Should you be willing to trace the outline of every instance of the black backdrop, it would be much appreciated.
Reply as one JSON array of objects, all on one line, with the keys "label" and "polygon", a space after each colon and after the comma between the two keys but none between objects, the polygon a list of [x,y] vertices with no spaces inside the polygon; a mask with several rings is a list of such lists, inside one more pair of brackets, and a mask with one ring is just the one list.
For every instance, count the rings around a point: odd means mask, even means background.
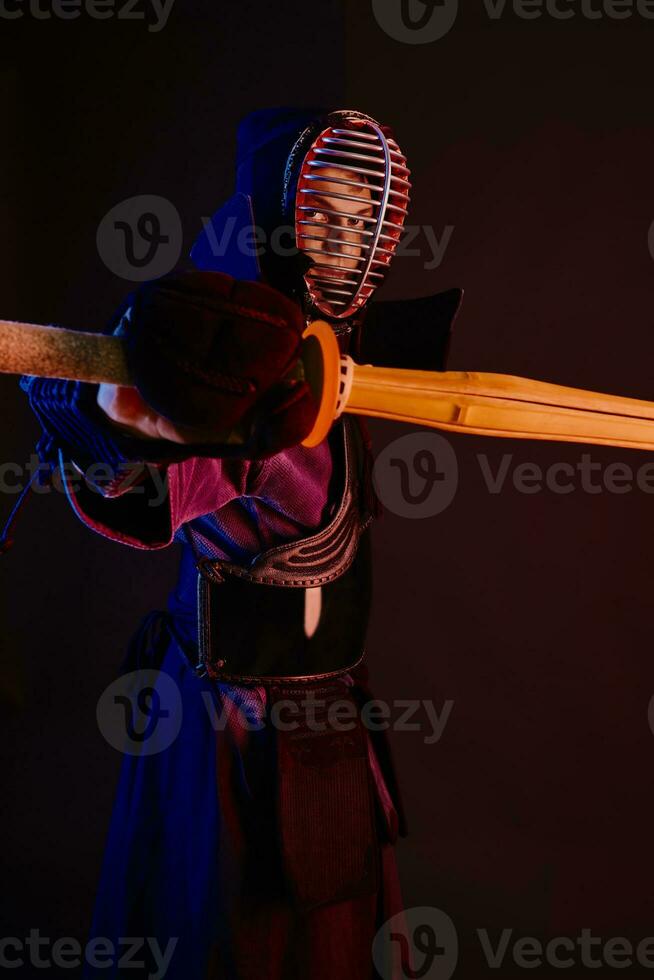
[{"label": "black backdrop", "polygon": [[[3,128],[1,316],[95,328],[131,286],[105,268],[94,243],[98,223],[111,206],[134,194],[160,194],[175,203],[189,245],[205,216],[231,191],[235,126],[240,116],[261,105],[331,103],[357,107],[392,123],[413,167],[412,223],[455,229],[441,265],[425,270],[427,254],[399,259],[385,295],[401,298],[461,285],[467,293],[451,349],[450,368],[499,371],[654,399],[653,264],[647,233],[654,218],[651,55],[654,21],[487,18],[481,4],[462,12],[449,35],[420,47],[395,42],[379,28],[368,3],[194,3],[177,0],[166,28],[154,34],[141,22],[3,20],[0,33]],[[483,976],[473,930],[513,928],[516,935],[577,936],[582,931],[639,939],[653,933],[652,842],[654,736],[647,723],[654,682],[651,648],[653,496],[637,488],[619,493],[551,492],[488,491],[478,457],[484,454],[493,472],[510,453],[510,465],[578,463],[587,451],[602,472],[618,461],[637,469],[651,458],[629,450],[451,436],[460,474],[453,503],[438,516],[416,521],[387,511],[375,534],[376,606],[369,647],[378,696],[454,702],[443,736],[436,744],[424,744],[425,731],[392,735],[412,834],[398,849],[407,906],[437,906],[453,918],[464,950],[457,976]],[[141,614],[163,602],[177,569],[176,547],[154,555],[124,549],[86,532],[58,494],[33,499],[19,527],[16,548],[1,560],[1,650],[2,895],[1,936],[85,936],[119,761],[98,731],[94,709]],[[2,461],[22,461],[31,453],[38,429],[13,378],[1,379]],[[407,432],[397,424],[374,423],[375,451]],[[6,512],[15,499],[2,493]]]}]

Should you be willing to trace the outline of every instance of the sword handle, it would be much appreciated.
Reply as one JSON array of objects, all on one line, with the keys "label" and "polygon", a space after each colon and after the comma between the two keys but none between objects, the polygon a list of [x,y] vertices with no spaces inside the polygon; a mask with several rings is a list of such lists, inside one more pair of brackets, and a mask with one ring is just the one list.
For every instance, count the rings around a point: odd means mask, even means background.
[{"label": "sword handle", "polygon": [[[130,387],[134,384],[128,366],[122,339],[116,336],[73,330],[59,327],[11,321],[0,321],[0,373],[22,374],[48,378],[57,378]],[[320,407],[313,429],[302,445],[315,446],[325,438],[334,420],[343,409],[351,385],[353,364],[349,358],[341,358],[334,332],[325,321],[315,321],[305,331],[301,354],[301,362],[290,371],[288,377],[306,376]]]},{"label": "sword handle", "polygon": [[[350,358],[341,356],[333,329],[324,321],[315,321],[305,330],[300,361],[288,376],[305,376],[320,406],[312,431],[302,444],[311,448],[325,439],[334,421],[346,407],[349,413],[384,418],[456,432],[516,438],[547,439],[654,450],[654,402],[574,389],[523,378],[472,372],[431,372],[389,369],[354,364]],[[70,330],[56,327],[0,320],[0,372],[133,386],[121,337]]]},{"label": "sword handle", "polygon": [[122,342],[119,337],[35,324],[10,321],[0,321],[0,372],[77,380],[89,382],[105,382],[125,386],[132,385]]}]

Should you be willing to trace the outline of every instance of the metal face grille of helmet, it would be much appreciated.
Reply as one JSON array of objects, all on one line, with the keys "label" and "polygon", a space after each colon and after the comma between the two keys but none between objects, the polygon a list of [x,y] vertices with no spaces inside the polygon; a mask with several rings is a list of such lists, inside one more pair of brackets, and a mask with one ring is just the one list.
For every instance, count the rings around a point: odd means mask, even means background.
[{"label": "metal face grille of helmet", "polygon": [[369,117],[343,112],[341,121],[324,129],[313,142],[301,165],[297,186],[295,209],[296,244],[313,262],[304,277],[311,301],[318,311],[333,319],[344,320],[358,311],[382,282],[400,240],[408,208],[410,183],[406,159],[387,127],[383,127]]}]

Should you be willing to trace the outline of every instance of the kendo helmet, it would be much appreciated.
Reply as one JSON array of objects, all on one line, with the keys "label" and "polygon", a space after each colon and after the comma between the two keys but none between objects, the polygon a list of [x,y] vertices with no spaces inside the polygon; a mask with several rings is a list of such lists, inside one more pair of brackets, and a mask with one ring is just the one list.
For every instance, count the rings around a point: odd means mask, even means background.
[{"label": "kendo helmet", "polygon": [[[386,275],[401,236],[408,207],[410,186],[408,164],[389,127],[356,110],[303,110],[277,109],[254,112],[241,123],[238,133],[236,194],[210,219],[194,246],[190,256],[197,267],[226,272],[236,277],[265,281],[300,302],[309,319],[326,318],[338,333],[348,332]],[[220,250],[215,247],[227,238],[228,244]]]}]

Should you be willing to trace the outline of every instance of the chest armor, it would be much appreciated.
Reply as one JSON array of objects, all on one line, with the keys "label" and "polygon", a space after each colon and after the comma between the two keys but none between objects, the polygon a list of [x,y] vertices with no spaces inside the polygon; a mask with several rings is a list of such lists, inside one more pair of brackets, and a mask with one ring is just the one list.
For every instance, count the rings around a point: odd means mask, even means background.
[{"label": "chest armor", "polygon": [[357,420],[345,416],[334,425],[329,437],[332,451],[333,469],[330,499],[334,502],[323,528],[298,541],[279,545],[257,555],[246,567],[222,559],[200,558],[197,564],[197,605],[199,648],[199,672],[228,683],[276,684],[311,679],[329,679],[346,673],[363,660],[371,597],[371,567],[369,533],[372,505],[365,475],[368,459]]}]

